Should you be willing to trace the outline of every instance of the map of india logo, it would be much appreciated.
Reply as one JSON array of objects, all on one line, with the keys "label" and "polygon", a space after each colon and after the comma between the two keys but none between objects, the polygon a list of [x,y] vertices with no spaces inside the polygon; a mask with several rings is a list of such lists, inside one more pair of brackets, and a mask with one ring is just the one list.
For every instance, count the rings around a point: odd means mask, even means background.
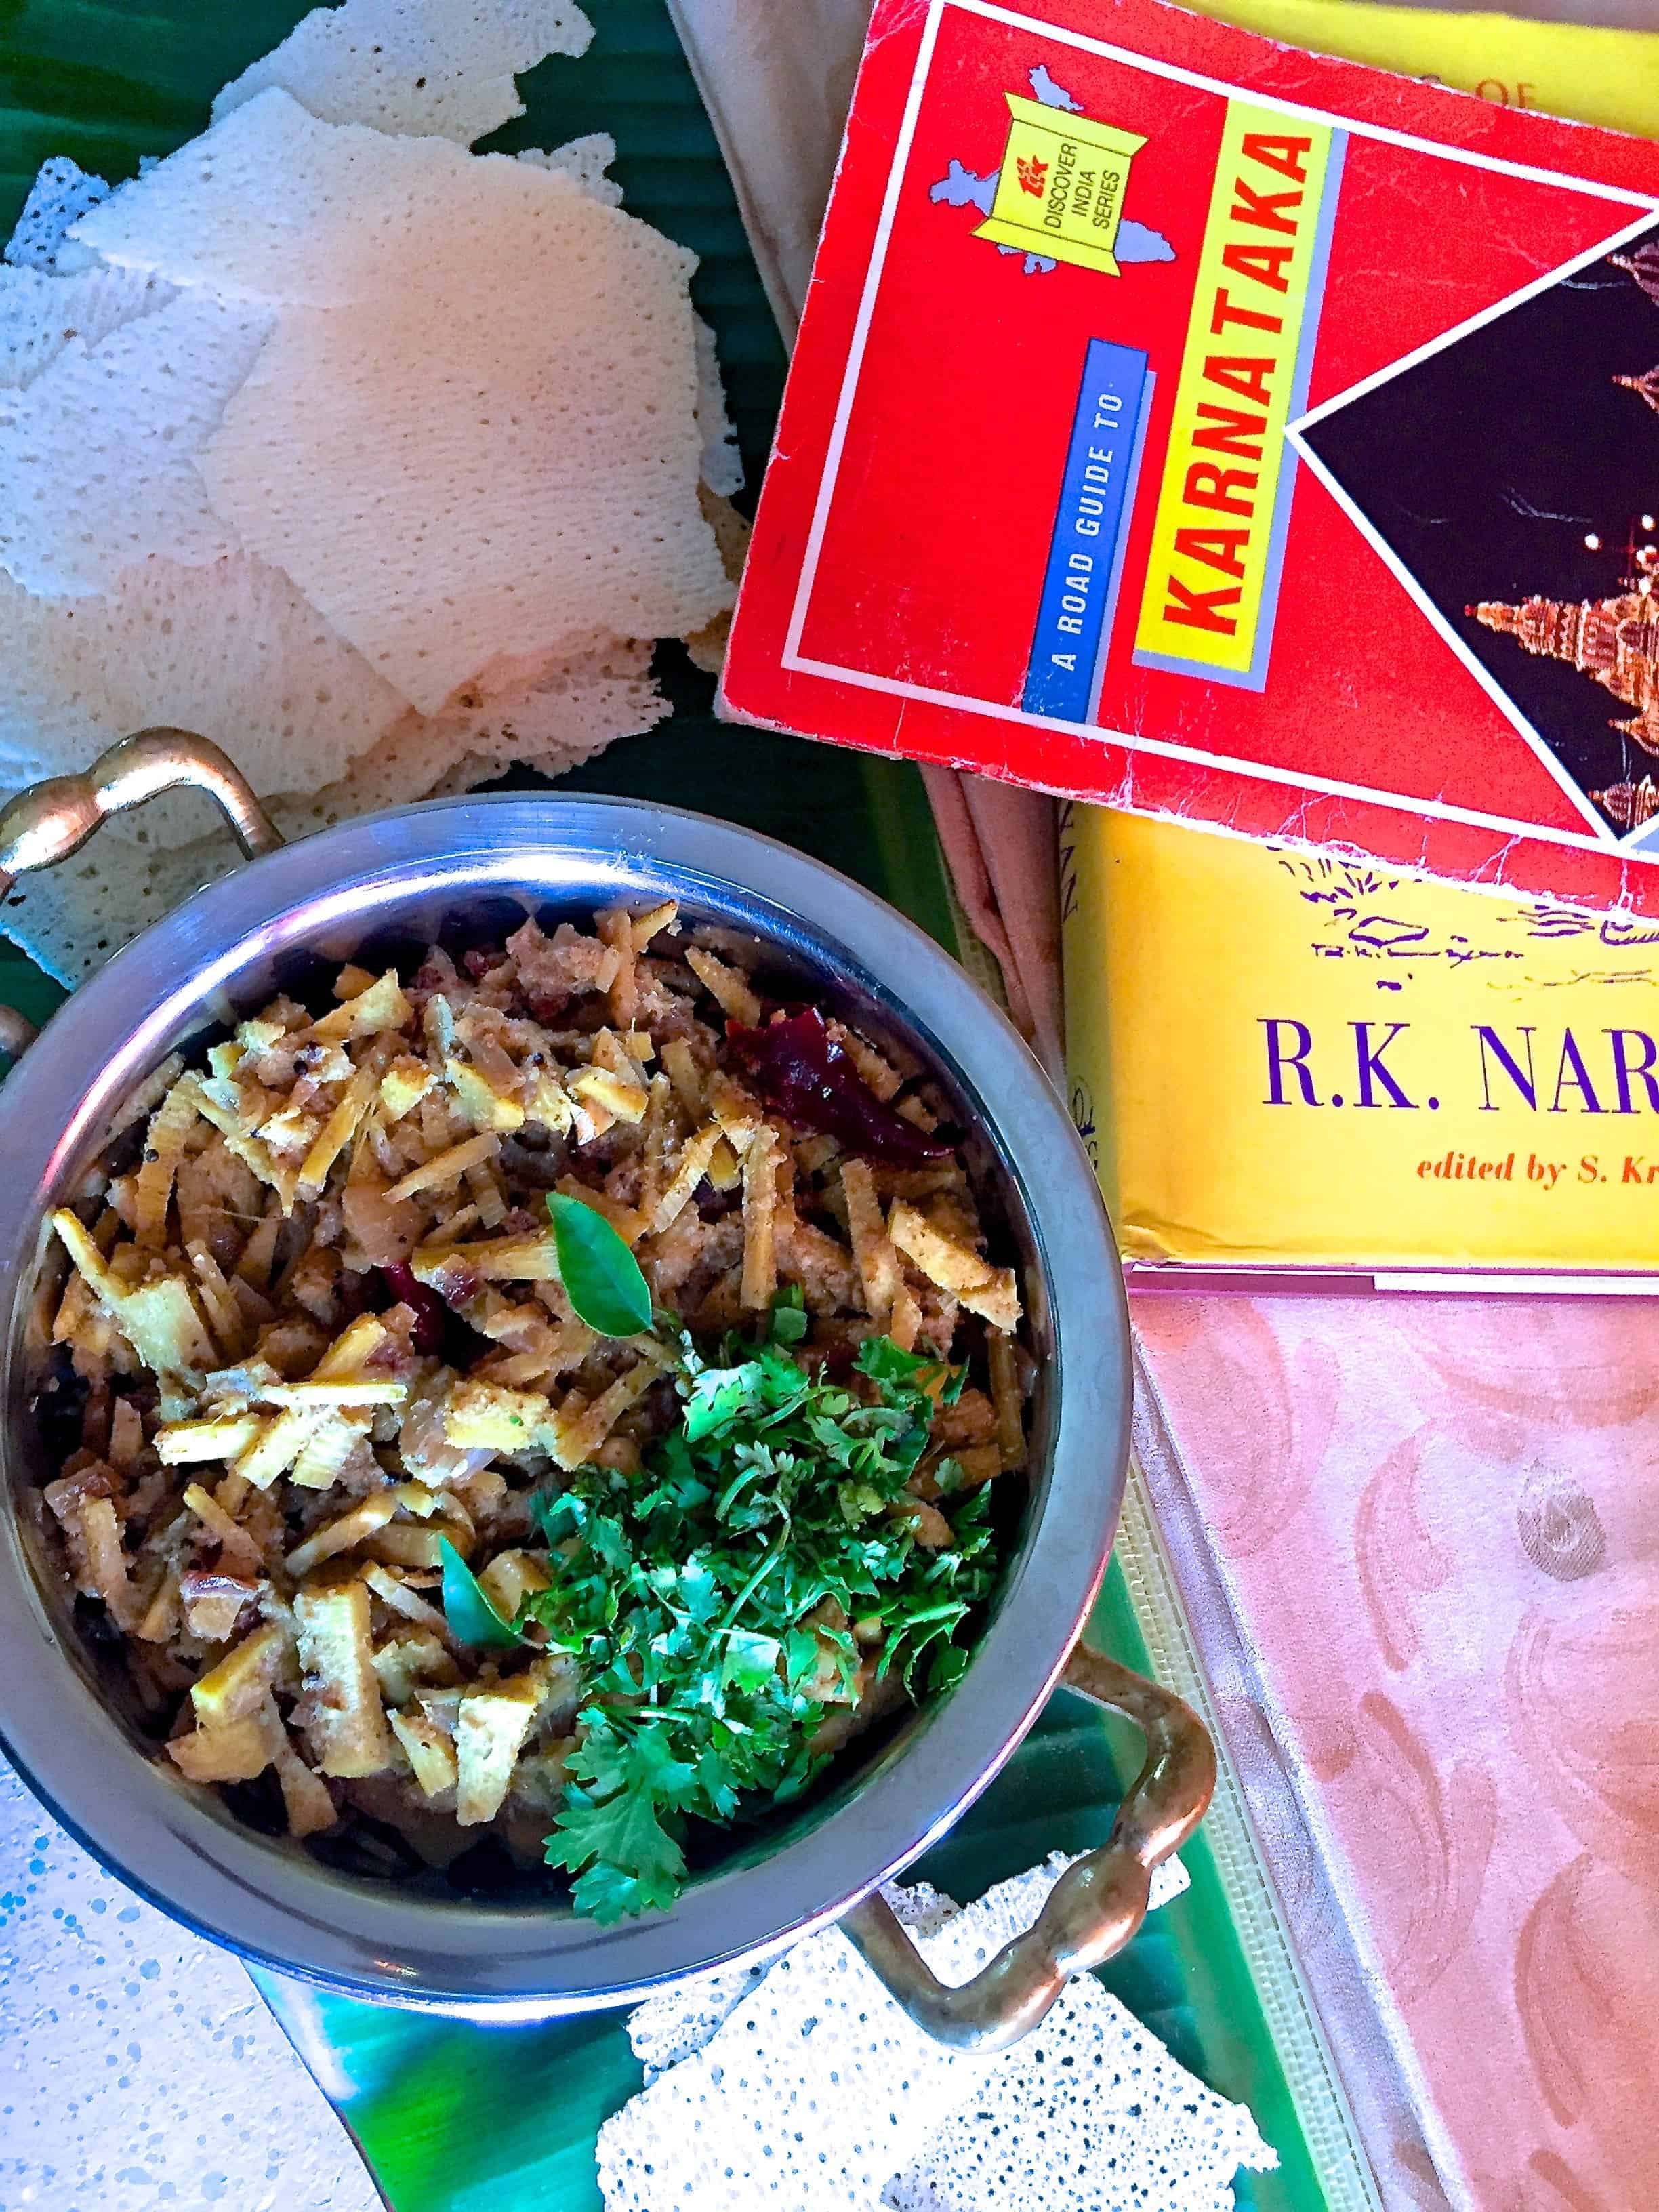
[{"label": "map of india logo", "polygon": [[1116,277],[1123,263],[1174,260],[1174,250],[1160,234],[1123,216],[1134,156],[1147,143],[1145,137],[1085,116],[1080,105],[1040,64],[1029,73],[1033,96],[1006,94],[1009,121],[1000,166],[981,174],[953,160],[948,175],[930,189],[933,201],[951,206],[975,206],[985,218],[973,234],[995,243],[1003,253],[1023,256],[1025,274],[1050,273],[1060,261]]}]

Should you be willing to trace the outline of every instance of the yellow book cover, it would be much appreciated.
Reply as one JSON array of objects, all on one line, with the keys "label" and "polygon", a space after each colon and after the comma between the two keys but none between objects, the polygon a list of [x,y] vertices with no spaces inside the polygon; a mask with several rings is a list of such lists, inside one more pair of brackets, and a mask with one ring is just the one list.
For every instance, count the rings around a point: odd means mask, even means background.
[{"label": "yellow book cover", "polygon": [[1659,924],[1419,878],[1363,860],[1080,806],[1064,810],[1061,867],[1068,1047],[1073,1114],[1091,1150],[1126,1261],[1137,1269],[1360,1273],[1388,1288],[1483,1271],[1490,1285],[1571,1275],[1598,1289],[1659,1289]]},{"label": "yellow book cover", "polygon": [[[1492,12],[1445,13],[1412,5],[1372,4],[1372,0],[1199,0],[1201,12],[1284,43],[1445,84],[1498,105],[1547,113],[1562,118],[1652,137],[1659,125],[1659,39],[1649,31],[1521,19]],[[1629,0],[1633,16],[1639,0]]]}]

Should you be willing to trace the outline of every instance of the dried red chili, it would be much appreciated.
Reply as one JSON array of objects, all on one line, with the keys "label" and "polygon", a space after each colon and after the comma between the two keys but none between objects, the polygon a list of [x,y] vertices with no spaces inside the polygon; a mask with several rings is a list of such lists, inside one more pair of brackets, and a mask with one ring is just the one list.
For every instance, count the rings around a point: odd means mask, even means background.
[{"label": "dried red chili", "polygon": [[393,1299],[409,1307],[416,1316],[410,1339],[415,1352],[423,1356],[434,1356],[441,1348],[452,1317],[448,1306],[435,1290],[419,1282],[408,1263],[392,1263],[379,1271]]},{"label": "dried red chili", "polygon": [[852,1058],[830,1033],[818,1010],[807,1007],[758,1029],[728,1022],[726,1032],[732,1058],[765,1101],[795,1125],[834,1138],[848,1150],[896,1167],[919,1168],[951,1155],[951,1146],[939,1137],[930,1135],[878,1097],[864,1080]]}]

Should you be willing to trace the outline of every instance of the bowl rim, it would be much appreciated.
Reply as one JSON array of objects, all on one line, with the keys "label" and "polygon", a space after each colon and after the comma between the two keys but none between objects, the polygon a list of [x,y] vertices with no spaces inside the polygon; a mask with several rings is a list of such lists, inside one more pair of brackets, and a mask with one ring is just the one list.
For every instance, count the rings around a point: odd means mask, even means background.
[{"label": "bowl rim", "polygon": [[1063,1103],[1014,1028],[944,949],[874,894],[821,863],[753,830],[642,800],[547,791],[442,799],[356,819],[247,864],[153,924],[66,1000],[0,1091],[0,1263],[10,1288],[0,1364],[8,1463],[22,1416],[24,1298],[48,1206],[99,1146],[109,1114],[163,1055],[172,1035],[261,962],[358,925],[368,935],[382,901],[508,895],[531,909],[578,897],[602,871],[606,897],[661,896],[665,876],[722,908],[728,923],[793,947],[836,979],[884,1000],[969,1103],[1025,1207],[1048,1320],[1053,1423],[1042,1511],[1006,1577],[993,1618],[957,1690],[924,1711],[813,1824],[758,1860],[697,1878],[673,1909],[603,1929],[569,1913],[374,1889],[255,1834],[143,1759],[61,1644],[23,1547],[10,1463],[0,1508],[0,1742],[28,1785],[107,1869],[198,1932],[266,1966],[342,1993],[502,2017],[539,2017],[630,2001],[683,1976],[771,1952],[832,1920],[935,1842],[991,1780],[1042,1708],[1097,1598],[1116,1528],[1127,1459],[1132,1369],[1121,1271],[1089,1162]]}]

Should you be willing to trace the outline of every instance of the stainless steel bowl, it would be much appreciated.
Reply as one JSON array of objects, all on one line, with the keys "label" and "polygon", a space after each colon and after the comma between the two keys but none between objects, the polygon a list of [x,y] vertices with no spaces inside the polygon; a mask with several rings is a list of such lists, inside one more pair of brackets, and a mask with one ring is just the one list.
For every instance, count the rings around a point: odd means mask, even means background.
[{"label": "stainless steel bowl", "polygon": [[[982,2045],[1009,2039],[1040,2018],[1069,1972],[1109,1954],[1139,1923],[1150,1868],[1197,1822],[1213,1775],[1208,1741],[1184,1706],[1077,1645],[1111,1552],[1126,1466],[1131,1382],[1121,1272],[1090,1168],[1061,1104],[1017,1034],[952,960],[886,905],[841,876],[771,841],[711,819],[632,801],[547,793],[443,800],[357,821],[254,860],[153,926],[75,994],[21,1059],[0,1097],[0,1261],[5,1285],[3,1499],[0,1503],[0,1734],[24,1777],[99,1858],[169,1912],[250,1957],[325,1986],[374,1997],[536,2017],[618,2002],[696,1971],[769,1950],[840,1915],[890,1985],[937,2034]],[[70,1620],[64,1578],[41,1549],[27,1494],[50,1474],[30,1405],[56,1267],[44,1219],[94,1165],[122,1103],[168,1052],[363,948],[499,933],[524,916],[662,898],[763,944],[766,957],[873,1034],[904,1045],[932,1063],[981,1149],[981,1182],[1018,1249],[1039,1380],[1033,1410],[1033,1487],[1023,1535],[964,1680],[848,1770],[833,1793],[692,1882],[674,1909],[604,1929],[555,1904],[530,1907],[418,1895],[330,1869],[303,1847],[254,1834],[152,1756],[118,1711]],[[963,1992],[940,1991],[873,1891],[937,1839],[994,1776],[1067,1668],[1077,1686],[1139,1719],[1151,1738],[1148,1764],[1109,1843],[1066,1877],[1036,1930]],[[27,793],[0,820],[0,882],[73,849],[106,812],[180,780],[212,785],[252,848],[276,842],[222,755],[169,733],[131,740],[89,774]]]}]

